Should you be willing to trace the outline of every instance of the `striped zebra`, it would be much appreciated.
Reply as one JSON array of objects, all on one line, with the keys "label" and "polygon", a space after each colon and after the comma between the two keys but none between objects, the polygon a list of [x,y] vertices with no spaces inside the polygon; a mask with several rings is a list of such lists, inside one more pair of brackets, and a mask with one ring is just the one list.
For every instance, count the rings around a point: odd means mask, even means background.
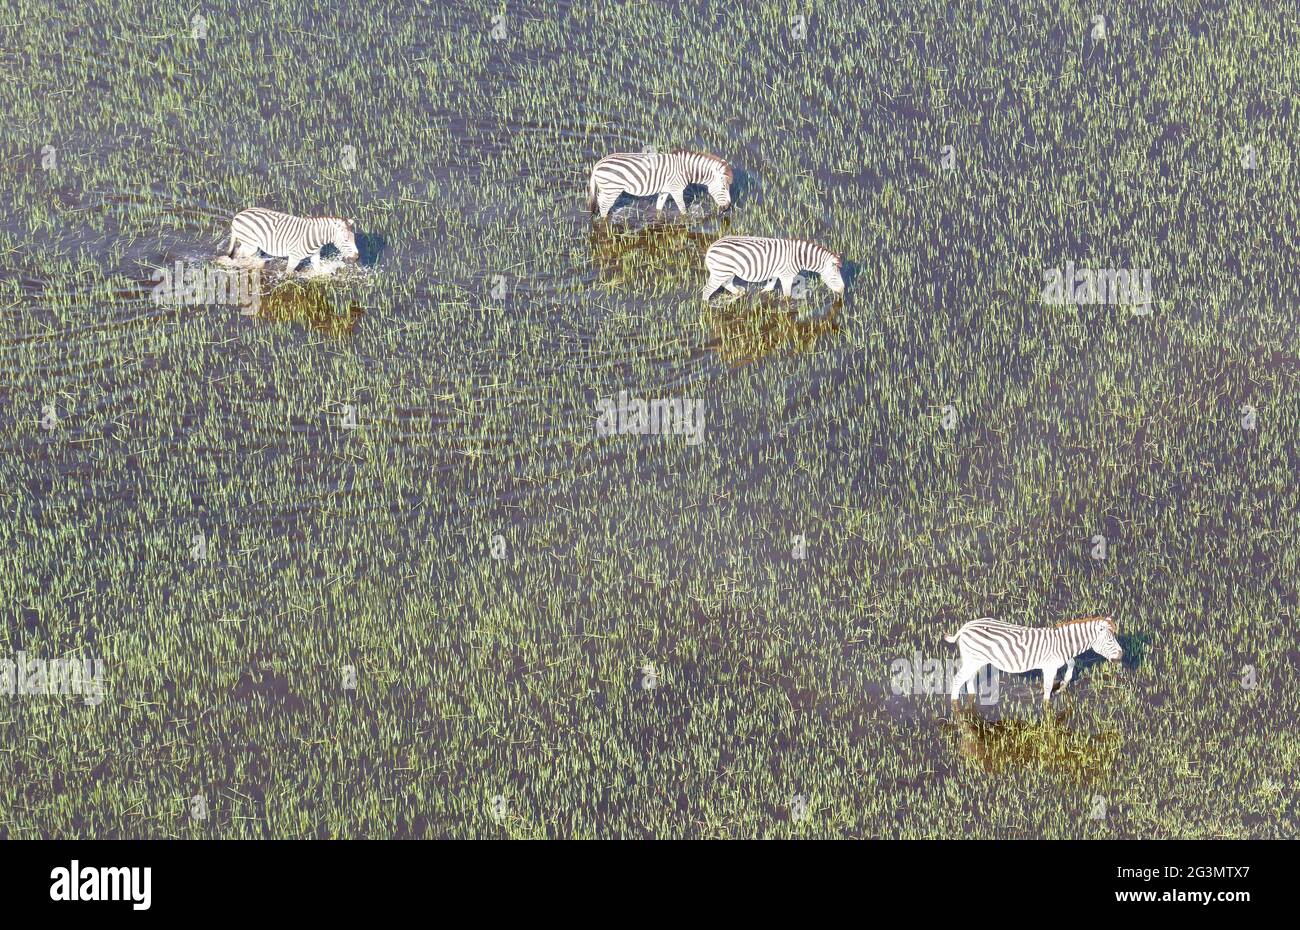
[{"label": "striped zebra", "polygon": [[791,294],[794,280],[801,271],[817,272],[825,284],[837,295],[843,295],[845,285],[840,271],[842,263],[840,257],[825,247],[804,240],[767,238],[747,236],[725,236],[714,242],[705,252],[705,264],[710,276],[701,296],[706,303],[720,286],[734,294],[743,292],[734,282],[735,277],[750,282],[768,281],[765,290],[773,290],[779,283],[787,295]]},{"label": "striped zebra", "polygon": [[954,634],[944,636],[945,642],[958,644],[961,656],[960,666],[952,682],[951,699],[955,704],[966,682],[985,665],[990,663],[1001,671],[1017,673],[1037,669],[1042,671],[1044,706],[1049,702],[1057,673],[1063,664],[1066,668],[1062,689],[1071,681],[1077,656],[1091,649],[1111,661],[1120,659],[1124,653],[1116,638],[1118,628],[1113,618],[1097,616],[1062,622],[1051,628],[1031,628],[984,618],[966,623]]},{"label": "striped zebra", "polygon": [[731,201],[729,188],[733,178],[732,168],[726,161],[715,155],[686,150],[679,150],[667,153],[615,153],[602,158],[593,168],[589,179],[587,205],[590,212],[599,207],[601,217],[606,217],[622,192],[639,197],[657,195],[656,211],[661,211],[670,195],[681,213],[685,213],[684,191],[690,184],[706,185],[713,200],[722,211],[729,208]]},{"label": "striped zebra", "polygon": [[257,207],[243,210],[234,216],[231,223],[229,258],[252,258],[260,251],[272,257],[286,257],[288,272],[295,271],[303,259],[310,257],[313,270],[320,267],[320,250],[326,244],[333,243],[345,259],[356,259],[359,254],[355,239],[353,221],[334,217],[298,217]]}]

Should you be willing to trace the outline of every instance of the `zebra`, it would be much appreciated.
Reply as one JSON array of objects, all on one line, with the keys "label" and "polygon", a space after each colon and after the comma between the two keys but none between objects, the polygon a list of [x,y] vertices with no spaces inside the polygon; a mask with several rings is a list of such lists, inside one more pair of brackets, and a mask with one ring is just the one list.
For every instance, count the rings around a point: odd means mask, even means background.
[{"label": "zebra", "polygon": [[733,178],[732,168],[726,161],[715,155],[686,150],[678,150],[667,153],[615,153],[602,158],[593,168],[589,179],[587,206],[590,213],[599,208],[601,216],[605,217],[623,192],[640,197],[657,195],[656,211],[662,211],[670,195],[681,213],[685,214],[684,190],[691,184],[704,184],[717,206],[725,212],[731,205],[730,188]]},{"label": "zebra", "polygon": [[714,242],[705,252],[705,263],[709,276],[701,297],[706,303],[720,286],[734,294],[743,292],[732,280],[737,277],[748,282],[769,281],[765,289],[771,292],[779,283],[787,295],[791,294],[794,280],[801,271],[815,271],[835,295],[843,295],[845,286],[841,273],[841,258],[825,247],[804,240],[767,238],[747,236],[725,236]]},{"label": "zebra", "polygon": [[1111,661],[1121,659],[1123,651],[1117,639],[1118,628],[1113,617],[1094,616],[1062,622],[1051,628],[1032,628],[985,618],[966,623],[954,634],[944,636],[945,642],[958,644],[961,656],[960,666],[952,681],[951,700],[955,705],[966,682],[989,662],[1002,671],[1018,673],[1038,669],[1042,671],[1044,708],[1048,705],[1058,669],[1065,664],[1066,670],[1062,690],[1071,680],[1077,656],[1091,649]]},{"label": "zebra", "polygon": [[231,221],[229,258],[246,258],[256,256],[259,249],[271,257],[287,257],[286,271],[293,272],[304,258],[310,257],[313,270],[320,267],[320,250],[326,244],[333,243],[345,259],[356,259],[359,255],[352,221],[336,217],[298,217],[257,207],[238,212]]}]

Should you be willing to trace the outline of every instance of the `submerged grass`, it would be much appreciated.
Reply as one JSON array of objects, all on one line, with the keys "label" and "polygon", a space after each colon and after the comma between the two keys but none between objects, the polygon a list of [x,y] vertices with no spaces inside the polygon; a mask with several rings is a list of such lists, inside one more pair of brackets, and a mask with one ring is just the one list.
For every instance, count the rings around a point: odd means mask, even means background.
[{"label": "submerged grass", "polygon": [[[176,8],[143,0],[11,4],[0,28],[0,58],[17,78],[0,84],[0,427],[0,578],[8,653],[102,659],[106,699],[0,697],[0,836],[1014,836],[1294,836],[1300,648],[1297,644],[1300,380],[1294,241],[1300,186],[1292,149],[1300,25],[1280,11],[1234,2],[1196,11],[1153,0],[1117,10],[1097,40],[1090,7],[1035,0],[971,11],[945,3],[569,5],[528,13],[477,0],[406,9],[204,4],[205,38]],[[814,282],[806,311],[758,295],[702,306],[700,252],[725,228],[713,212],[654,220],[647,202],[594,229],[585,211],[585,172],[600,154],[650,145],[714,150],[737,165],[737,206],[725,232],[808,237],[842,253],[852,272],[843,307]],[[892,695],[889,664],[902,656],[949,657],[940,637],[976,615],[1039,624],[1098,612],[1117,617],[1127,664],[1086,666],[1059,701],[1069,722],[1049,729],[1036,716],[1037,681],[1007,678],[991,719],[953,724],[943,697]],[[230,307],[159,307],[149,300],[151,270],[215,255],[233,212],[248,205],[356,217],[368,279],[280,283],[252,317]],[[618,394],[701,399],[706,439],[594,435],[595,401]],[[1042,304],[1043,273],[1066,264],[1152,270],[1154,310]]]}]

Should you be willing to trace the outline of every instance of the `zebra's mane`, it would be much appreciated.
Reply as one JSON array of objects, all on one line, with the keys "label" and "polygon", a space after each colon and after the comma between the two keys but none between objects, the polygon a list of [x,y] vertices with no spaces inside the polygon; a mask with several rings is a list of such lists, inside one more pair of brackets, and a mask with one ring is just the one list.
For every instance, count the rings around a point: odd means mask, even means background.
[{"label": "zebra's mane", "polygon": [[837,268],[842,269],[842,260],[840,256],[828,248],[824,246],[806,239],[794,239],[794,241],[806,244],[821,252],[828,254],[835,260]]},{"label": "zebra's mane", "polygon": [[1118,633],[1118,627],[1112,617],[1106,616],[1096,615],[1055,623],[1054,628],[1058,629],[1069,626],[1096,622],[1097,621],[1104,621],[1113,633]]},{"label": "zebra's mane", "polygon": [[678,155],[694,155],[716,163],[724,167],[726,178],[729,184],[733,179],[733,171],[731,165],[724,159],[714,154],[690,149],[679,148],[671,151],[669,154]]},{"label": "zebra's mane", "polygon": [[330,220],[339,222],[349,233],[355,236],[355,227],[353,221],[343,217],[329,215],[331,216],[319,217],[318,219]]}]

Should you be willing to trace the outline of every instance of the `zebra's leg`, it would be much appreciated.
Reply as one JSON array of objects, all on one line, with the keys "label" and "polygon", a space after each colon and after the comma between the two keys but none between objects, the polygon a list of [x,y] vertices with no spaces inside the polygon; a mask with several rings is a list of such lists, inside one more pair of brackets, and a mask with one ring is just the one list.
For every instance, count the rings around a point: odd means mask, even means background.
[{"label": "zebra's leg", "polygon": [[950,697],[954,710],[958,710],[958,700],[964,686],[981,667],[963,657],[962,661],[953,677],[951,686]]},{"label": "zebra's leg", "polygon": [[730,287],[730,282],[731,276],[723,274],[717,273],[711,271],[710,276],[704,288],[702,298],[706,303],[714,293],[721,287],[725,286]]},{"label": "zebra's leg", "polygon": [[796,276],[792,276],[781,278],[781,285],[783,293],[788,297],[793,295],[793,284]]},{"label": "zebra's leg", "polygon": [[669,196],[667,192],[659,193],[656,203],[656,212],[662,212]]},{"label": "zebra's leg", "polygon": [[764,288],[764,291],[767,292],[773,291],[777,286],[779,282],[779,278],[773,278],[768,282]]},{"label": "zebra's leg", "polygon": [[291,254],[286,257],[286,274],[291,274],[295,272],[298,266],[306,256],[302,254]]},{"label": "zebra's leg", "polygon": [[1044,707],[1047,708],[1054,687],[1056,674],[1060,667],[1058,664],[1044,665],[1041,670],[1043,677],[1043,697]]},{"label": "zebra's leg", "polygon": [[1075,658],[1071,658],[1067,660],[1064,678],[1061,684],[1061,690],[1064,690],[1071,680],[1075,666]]},{"label": "zebra's leg", "polygon": [[680,190],[672,191],[670,193],[679,212],[684,215],[686,214],[686,209],[684,199],[684,189]]},{"label": "zebra's leg", "polygon": [[228,257],[234,259],[244,259],[254,257],[257,252],[257,248],[248,244],[239,241],[232,235],[231,247],[229,251]]},{"label": "zebra's leg", "polygon": [[603,190],[598,190],[597,198],[599,211],[602,218],[607,218],[610,210],[620,195],[621,191],[605,189]]}]

